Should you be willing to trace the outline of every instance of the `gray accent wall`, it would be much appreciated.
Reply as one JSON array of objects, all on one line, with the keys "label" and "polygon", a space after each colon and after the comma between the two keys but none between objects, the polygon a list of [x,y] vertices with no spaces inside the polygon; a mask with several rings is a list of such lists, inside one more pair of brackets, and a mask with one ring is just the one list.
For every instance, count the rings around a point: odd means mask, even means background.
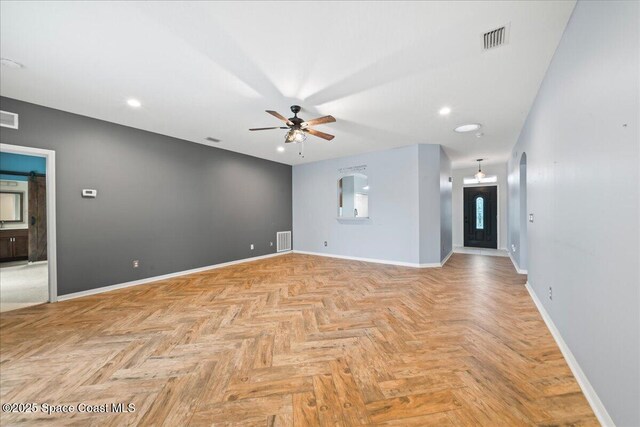
[{"label": "gray accent wall", "polygon": [[[529,284],[542,303],[614,422],[620,426],[640,426],[640,212],[639,208],[640,126],[640,3],[635,1],[623,2],[579,1],[575,8],[509,161],[509,243],[519,244],[521,222],[526,226],[528,244],[527,263]],[[526,153],[527,211],[534,214],[534,223],[528,223],[525,216],[519,215],[519,170],[522,153]],[[553,298],[549,299],[549,288],[553,288]]]},{"label": "gray accent wall", "polygon": [[[437,264],[451,251],[451,229],[450,224],[451,188],[448,179],[450,171],[450,161],[439,145],[421,144],[394,149],[294,166],[293,170],[294,250],[415,265],[422,264]],[[340,169],[366,165],[366,171],[359,172],[368,175],[370,219],[358,221],[337,219],[338,181],[343,175]],[[441,183],[446,175],[446,184],[441,190]]]},{"label": "gray accent wall", "polygon": [[[2,110],[19,113],[20,130],[0,128],[0,139],[2,143],[56,150],[57,253],[58,257],[58,294],[62,295],[126,282],[275,252],[276,232],[292,229],[291,166],[202,145],[3,97],[0,101]],[[83,188],[98,189],[97,199],[83,199],[80,195]],[[132,269],[133,259],[141,260],[139,269]]]}]

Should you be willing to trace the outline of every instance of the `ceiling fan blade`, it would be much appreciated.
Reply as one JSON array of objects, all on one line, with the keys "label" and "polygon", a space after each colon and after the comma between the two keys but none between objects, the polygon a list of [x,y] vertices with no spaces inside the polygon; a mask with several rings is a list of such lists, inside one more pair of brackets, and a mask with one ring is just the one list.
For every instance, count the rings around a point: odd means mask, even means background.
[{"label": "ceiling fan blade", "polygon": [[301,126],[304,127],[313,126],[315,125],[336,122],[336,120],[333,116],[329,115],[307,121],[302,123]]},{"label": "ceiling fan blade", "polygon": [[276,129],[290,129],[287,127],[266,127],[262,128],[254,128],[248,129],[251,131],[267,130]]},{"label": "ceiling fan blade", "polygon": [[268,113],[282,121],[286,123],[287,125],[291,126],[294,124],[290,121],[279,113],[275,111],[269,110],[264,110]]},{"label": "ceiling fan blade", "polygon": [[306,128],[302,130],[312,135],[322,138],[326,140],[331,140],[335,137],[332,135],[309,128]]}]

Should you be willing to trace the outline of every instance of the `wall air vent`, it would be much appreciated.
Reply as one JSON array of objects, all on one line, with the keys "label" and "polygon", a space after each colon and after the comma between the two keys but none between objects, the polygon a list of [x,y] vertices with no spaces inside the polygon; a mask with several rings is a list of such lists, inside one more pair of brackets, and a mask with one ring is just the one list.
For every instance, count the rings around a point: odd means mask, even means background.
[{"label": "wall air vent", "polygon": [[504,45],[508,43],[509,33],[509,29],[510,25],[509,24],[484,33],[483,36],[483,50],[485,51]]},{"label": "wall air vent", "polygon": [[210,142],[218,143],[222,141],[221,140],[211,137],[207,137],[204,139]]},{"label": "wall air vent", "polygon": [[18,114],[4,111],[0,111],[0,126],[14,129],[18,129]]},{"label": "wall air vent", "polygon": [[277,232],[277,252],[290,251],[291,249],[291,231],[286,231],[282,232]]}]

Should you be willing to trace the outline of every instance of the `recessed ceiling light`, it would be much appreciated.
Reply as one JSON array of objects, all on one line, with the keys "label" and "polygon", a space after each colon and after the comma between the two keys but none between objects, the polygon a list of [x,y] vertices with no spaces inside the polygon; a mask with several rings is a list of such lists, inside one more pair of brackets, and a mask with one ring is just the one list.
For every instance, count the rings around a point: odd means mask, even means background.
[{"label": "recessed ceiling light", "polygon": [[130,107],[137,108],[141,107],[141,103],[139,100],[132,98],[131,98],[127,100],[127,103]]},{"label": "recessed ceiling light", "polygon": [[450,114],[451,110],[451,108],[449,107],[443,107],[439,110],[439,114],[442,115],[446,115]]},{"label": "recessed ceiling light", "polygon": [[24,68],[24,65],[20,63],[10,59],[6,58],[0,58],[0,62],[2,66],[5,66],[11,68],[17,69]]},{"label": "recessed ceiling light", "polygon": [[286,149],[282,146],[278,146],[277,149],[278,152],[284,152],[285,150]]},{"label": "recessed ceiling light", "polygon": [[476,123],[471,123],[473,124],[466,124],[459,126],[454,129],[454,131],[459,133],[470,132],[478,130],[481,128],[481,125]]}]

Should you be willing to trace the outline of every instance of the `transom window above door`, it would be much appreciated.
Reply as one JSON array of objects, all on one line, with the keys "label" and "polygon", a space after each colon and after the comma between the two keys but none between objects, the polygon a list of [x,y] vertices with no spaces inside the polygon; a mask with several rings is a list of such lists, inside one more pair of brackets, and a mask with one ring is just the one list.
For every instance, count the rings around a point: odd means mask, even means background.
[{"label": "transom window above door", "polygon": [[463,178],[463,183],[466,185],[480,184],[489,183],[496,183],[497,181],[497,177],[496,175],[492,175],[490,176],[484,176],[486,177],[482,178],[479,180],[475,177],[467,177]]}]

